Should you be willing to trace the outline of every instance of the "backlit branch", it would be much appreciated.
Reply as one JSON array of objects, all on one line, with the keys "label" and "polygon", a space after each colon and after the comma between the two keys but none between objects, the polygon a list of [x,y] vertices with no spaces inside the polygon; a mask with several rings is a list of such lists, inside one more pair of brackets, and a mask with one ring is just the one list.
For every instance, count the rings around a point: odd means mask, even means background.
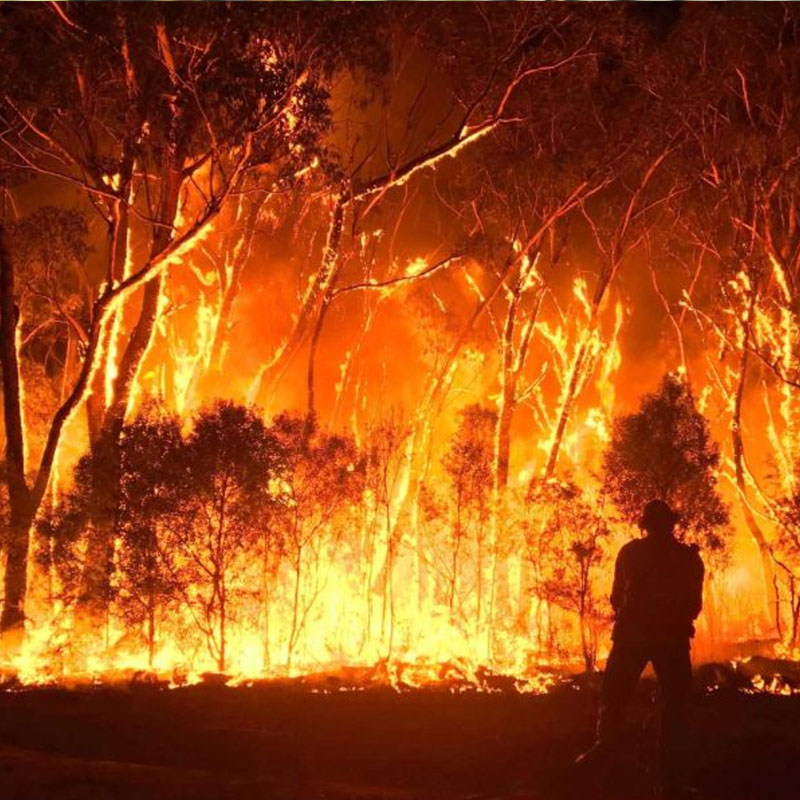
[{"label": "backlit branch", "polygon": [[460,254],[454,254],[418,272],[388,279],[384,281],[364,281],[336,289],[331,292],[331,299],[343,294],[359,290],[383,290],[403,284],[425,278],[429,278],[433,275],[449,266],[453,262],[462,258]]},{"label": "backlit branch", "polygon": [[169,265],[179,260],[209,226],[220,210],[233,185],[248,161],[251,151],[251,138],[247,137],[229,182],[220,194],[207,206],[206,210],[186,231],[171,242],[160,252],[139,269],[113,286],[107,286],[95,305],[84,362],[72,391],[56,412],[49,430],[33,489],[35,498],[41,498],[46,490],[53,464],[64,426],[74,411],[82,402],[103,357],[102,346],[106,327],[114,313],[127,296],[154,277]]}]

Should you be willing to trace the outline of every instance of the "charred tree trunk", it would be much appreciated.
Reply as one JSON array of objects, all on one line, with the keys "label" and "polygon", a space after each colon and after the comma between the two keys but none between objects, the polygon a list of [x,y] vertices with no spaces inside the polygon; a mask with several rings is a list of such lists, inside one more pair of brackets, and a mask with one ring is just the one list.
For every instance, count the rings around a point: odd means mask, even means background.
[{"label": "charred tree trunk", "polygon": [[25,619],[24,604],[27,588],[27,573],[30,530],[34,519],[34,507],[28,492],[20,494],[9,492],[9,500],[11,509],[4,581],[4,600],[2,614],[0,618],[0,628],[5,643],[12,647],[18,645],[24,632],[24,623]]},{"label": "charred tree trunk", "polygon": [[391,517],[391,501],[388,488],[387,471],[388,467],[384,466],[383,479],[383,496],[382,500],[387,541],[386,546],[386,556],[383,573],[381,623],[381,637],[386,636],[387,622],[389,629],[388,634],[387,659],[391,658],[394,636],[394,576],[395,554],[395,534],[394,527]]},{"label": "charred tree trunk", "polygon": [[516,304],[509,308],[504,334],[502,360],[502,383],[499,401],[495,441],[495,463],[492,507],[490,556],[491,560],[490,629],[489,654],[494,650],[494,644],[491,640],[492,632],[499,631],[501,621],[508,618],[511,607],[507,554],[500,552],[501,543],[505,541],[507,491],[510,459],[511,429],[516,398],[516,377],[512,368],[512,352],[514,321]]},{"label": "charred tree trunk", "polygon": [[475,630],[476,636],[481,631],[484,621],[484,572],[485,524],[486,518],[485,509],[482,503],[479,512],[479,516],[477,532],[476,563],[476,601]]},{"label": "charred tree trunk", "polygon": [[289,636],[287,650],[287,669],[291,670],[293,657],[299,626],[299,616],[301,583],[302,561],[302,546],[298,545],[294,562],[294,568],[295,576],[292,609],[292,621]]},{"label": "charred tree trunk", "polygon": [[[533,306],[521,332],[516,350],[515,343],[518,316],[526,285],[536,262],[535,258],[523,264],[514,286],[505,321],[501,343],[501,389],[499,397],[494,447],[494,477],[491,528],[492,534],[492,629],[497,629],[495,614],[502,619],[507,618],[511,608],[507,556],[499,557],[498,544],[506,539],[506,505],[510,463],[511,431],[515,411],[519,400],[518,393],[519,382],[523,373],[542,297],[542,289],[538,289]],[[526,559],[521,566],[523,572],[517,616],[517,625],[527,627],[531,606],[531,593],[524,580]]]},{"label": "charred tree trunk", "polygon": [[262,557],[262,611],[264,615],[263,628],[263,668],[265,672],[269,671],[271,665],[270,650],[270,621],[272,590],[272,573],[270,561],[270,544],[268,531],[265,529],[262,535],[262,546],[263,550]]},{"label": "charred tree trunk", "polygon": [[330,295],[326,294],[322,301],[313,332],[311,340],[307,369],[307,418],[311,422],[316,419],[315,386],[315,368],[317,351],[326,316],[330,305]]},{"label": "charred tree trunk", "polygon": [[5,244],[3,225],[0,221],[0,358],[2,362],[3,406],[6,438],[6,465],[10,512],[10,521],[4,580],[4,600],[0,623],[0,630],[11,644],[18,644],[24,631],[24,603],[27,586],[27,568],[30,530],[36,510],[36,501],[26,481],[26,459],[23,421],[22,394],[18,360],[17,337],[19,310],[15,302],[15,278],[13,265]]},{"label": "charred tree trunk", "polygon": [[[499,396],[494,458],[495,464],[495,498],[505,492],[508,482],[510,458],[511,427],[515,410],[519,400],[518,391],[519,381],[523,374],[545,288],[539,277],[532,306],[519,335],[519,341],[515,347],[520,311],[525,294],[531,284],[531,275],[535,273],[541,250],[537,247],[533,258],[526,252],[512,290],[501,341],[501,391]],[[557,256],[551,244],[551,263],[555,264]],[[551,220],[550,224],[554,225],[556,220]]]},{"label": "charred tree trunk", "polygon": [[[130,246],[130,206],[133,201],[133,190],[132,186],[134,166],[133,141],[129,137],[124,145],[120,168],[120,192],[114,199],[109,201],[108,240],[108,255],[105,280],[108,287],[125,278],[129,264]],[[113,368],[112,357],[119,340],[124,307],[115,310],[112,319],[103,332],[100,350],[101,361],[94,373],[90,391],[86,399],[86,409],[90,444],[93,448],[103,435],[104,420],[108,399],[106,393],[109,370]],[[139,119],[131,124],[130,130],[138,130],[143,122]],[[98,183],[102,182],[103,176],[99,173],[94,176]],[[135,108],[132,101],[131,112]]]},{"label": "charred tree trunk", "polygon": [[463,536],[462,504],[462,492],[460,488],[457,492],[456,511],[456,515],[454,531],[452,557],[450,585],[448,595],[448,604],[451,623],[455,621],[455,610],[456,592],[458,580],[459,560],[460,549]]},{"label": "charred tree trunk", "polygon": [[375,561],[377,517],[377,512],[370,522],[365,521],[363,528],[364,532],[364,538],[363,551],[366,562],[366,569],[365,580],[363,589],[364,593],[365,620],[361,644],[359,649],[361,653],[372,635],[373,603],[374,590],[373,586]]},{"label": "charred tree trunk", "polygon": [[154,591],[150,590],[148,594],[147,603],[147,632],[148,654],[148,665],[151,670],[153,667],[155,652],[156,628],[156,600]]},{"label": "charred tree trunk", "polygon": [[218,669],[220,673],[224,673],[226,666],[226,648],[227,626],[227,608],[224,572],[220,579],[219,604],[219,648]]},{"label": "charred tree trunk", "polygon": [[588,558],[579,562],[580,572],[579,605],[578,612],[582,653],[587,674],[593,672],[595,659],[592,633],[587,632],[588,614],[588,604],[590,589],[590,562]]}]

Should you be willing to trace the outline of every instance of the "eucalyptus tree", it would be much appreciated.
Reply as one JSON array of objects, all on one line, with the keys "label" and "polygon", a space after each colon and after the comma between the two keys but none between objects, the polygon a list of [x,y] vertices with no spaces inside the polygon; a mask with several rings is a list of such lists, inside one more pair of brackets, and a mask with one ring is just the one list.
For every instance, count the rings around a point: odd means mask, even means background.
[{"label": "eucalyptus tree", "polygon": [[[269,189],[293,182],[321,157],[320,135],[329,122],[327,85],[336,67],[350,56],[366,59],[372,54],[368,46],[347,50],[360,26],[352,9],[328,8],[312,16],[286,5],[189,7],[181,5],[152,5],[143,8],[4,4],[0,44],[0,68],[6,77],[0,109],[0,147],[5,167],[32,175],[46,189],[60,182],[79,191],[107,228],[106,258],[95,288],[82,360],[64,401],[52,417],[40,461],[35,467],[26,458],[16,333],[14,253],[2,247],[2,319],[0,341],[3,357],[4,406],[8,444],[8,476],[12,523],[5,575],[5,596],[0,629],[20,629],[24,620],[28,531],[48,485],[64,425],[86,398],[90,431],[94,447],[115,449],[141,365],[149,348],[158,315],[165,270],[176,268],[189,249],[207,234],[213,220],[249,174],[256,173]],[[92,562],[106,561],[111,538],[108,521],[90,544]],[[102,587],[87,587],[86,598],[103,594]]]},{"label": "eucalyptus tree", "polygon": [[[765,606],[774,626],[780,629],[781,576],[785,574],[773,556],[770,528],[780,516],[778,506],[792,491],[800,363],[797,356],[800,338],[795,322],[800,274],[800,228],[798,221],[797,191],[800,179],[800,138],[794,123],[800,104],[800,15],[788,6],[760,16],[756,24],[732,26],[724,36],[713,23],[719,8],[687,11],[684,29],[687,49],[706,54],[692,74],[673,75],[673,81],[689,86],[688,100],[675,102],[676,113],[682,117],[688,137],[682,160],[693,176],[692,191],[675,203],[672,226],[675,252],[688,254],[692,264],[679,314],[682,330],[696,331],[705,351],[701,366],[730,416],[728,438],[737,506],[761,557]],[[769,496],[749,458],[744,432],[755,409],[748,403],[755,385],[763,386],[771,459],[782,477],[777,501]],[[771,415],[782,417],[783,431],[778,432]],[[714,350],[723,355],[722,361],[709,356]],[[700,299],[714,297],[708,304],[694,297],[695,290]]]},{"label": "eucalyptus tree", "polygon": [[210,655],[221,673],[230,665],[228,651],[231,625],[249,613],[247,601],[257,595],[257,573],[253,571],[253,557],[266,535],[269,549],[280,550],[281,539],[273,519],[279,502],[272,485],[285,470],[288,456],[287,450],[254,409],[223,400],[200,410],[182,450],[181,484],[177,489],[177,512],[165,529],[162,550],[176,565],[172,573],[181,598],[205,640]]},{"label": "eucalyptus tree", "polygon": [[680,375],[666,374],[656,391],[643,397],[638,412],[618,417],[614,422],[612,436],[604,455],[603,470],[603,486],[628,523],[637,523],[645,504],[656,497],[667,502],[681,515],[678,526],[679,535],[700,546],[718,561],[724,560],[730,531],[728,510],[720,494],[716,471],[720,462],[720,447],[711,437],[709,422],[697,409],[690,388]]}]

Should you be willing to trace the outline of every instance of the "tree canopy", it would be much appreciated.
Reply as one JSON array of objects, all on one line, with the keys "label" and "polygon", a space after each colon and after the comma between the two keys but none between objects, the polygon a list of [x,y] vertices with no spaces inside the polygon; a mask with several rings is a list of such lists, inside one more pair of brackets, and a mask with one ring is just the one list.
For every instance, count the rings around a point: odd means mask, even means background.
[{"label": "tree canopy", "polygon": [[679,531],[713,552],[724,548],[729,516],[718,487],[719,446],[711,438],[708,421],[697,409],[690,389],[680,375],[666,374],[657,391],[643,397],[638,412],[617,418],[614,422],[611,440],[605,453],[603,464],[603,485],[627,522],[637,524],[646,503],[653,499],[663,499],[680,514]]}]

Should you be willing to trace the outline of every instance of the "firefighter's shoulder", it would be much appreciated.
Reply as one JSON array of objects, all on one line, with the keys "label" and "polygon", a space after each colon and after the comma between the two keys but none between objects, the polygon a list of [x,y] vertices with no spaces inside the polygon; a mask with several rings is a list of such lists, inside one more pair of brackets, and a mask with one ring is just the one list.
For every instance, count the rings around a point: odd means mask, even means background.
[{"label": "firefighter's shoulder", "polygon": [[637,556],[637,555],[641,550],[644,540],[642,539],[632,539],[621,546],[617,556],[617,561],[621,564],[631,563],[631,560],[636,561],[641,560],[641,555]]},{"label": "firefighter's shoulder", "polygon": [[621,557],[624,554],[629,554],[634,552],[641,547],[644,540],[640,538],[636,539],[632,539],[627,542],[620,547],[619,554]]},{"label": "firefighter's shoulder", "polygon": [[688,560],[694,564],[702,567],[703,563],[699,544],[695,543],[683,543]]}]

